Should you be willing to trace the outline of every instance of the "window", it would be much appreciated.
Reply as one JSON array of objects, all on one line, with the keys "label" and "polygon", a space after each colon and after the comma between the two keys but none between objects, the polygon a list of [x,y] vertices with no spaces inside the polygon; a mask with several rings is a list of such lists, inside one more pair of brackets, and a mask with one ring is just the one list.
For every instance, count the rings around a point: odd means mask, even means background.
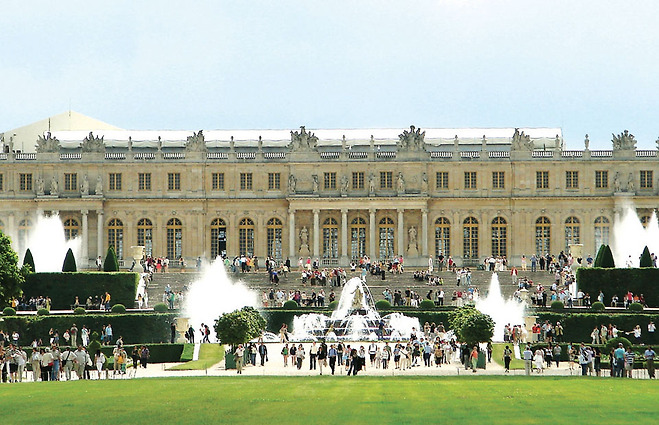
[{"label": "window", "polygon": [[595,171],[595,187],[598,188],[607,188],[609,187],[608,182],[608,171],[606,170],[597,170],[599,171]]},{"label": "window", "polygon": [[152,221],[146,218],[143,218],[138,221],[137,226],[137,246],[145,246],[145,254],[148,258],[153,255],[153,226]]},{"label": "window", "polygon": [[641,170],[640,173],[640,188],[643,189],[651,189],[653,186],[653,171],[651,170]]},{"label": "window", "polygon": [[594,225],[595,247],[595,252],[597,252],[602,245],[608,245],[609,243],[610,224],[609,219],[603,216],[595,218]]},{"label": "window", "polygon": [[119,191],[122,190],[122,174],[120,173],[110,173],[109,176],[109,190],[115,191]]},{"label": "window", "polygon": [[566,189],[578,189],[579,187],[578,175],[578,171],[566,171]]},{"label": "window", "polygon": [[435,222],[435,257],[438,258],[441,256],[448,257],[450,254],[450,223],[448,219],[444,217],[439,217]]},{"label": "window", "polygon": [[20,173],[19,176],[19,187],[20,191],[32,191],[32,174],[30,173]]},{"label": "window", "polygon": [[493,189],[503,189],[505,188],[505,184],[504,179],[505,175],[503,171],[496,171],[492,172],[492,185]]},{"label": "window", "polygon": [[468,172],[464,172],[464,188],[467,189],[476,189],[477,187],[477,183],[476,179],[477,177],[477,173],[472,171],[466,171]]},{"label": "window", "polygon": [[[212,173],[211,177],[212,190],[224,190],[224,173]],[[211,257],[215,259],[215,256]]]},{"label": "window", "polygon": [[180,173],[176,172],[178,173],[168,173],[168,190],[175,191],[181,190],[181,177]]},{"label": "window", "polygon": [[565,249],[568,253],[570,244],[580,244],[580,223],[577,217],[568,217],[565,222]]},{"label": "window", "polygon": [[463,259],[478,259],[478,222],[476,218],[472,217],[469,217],[464,220],[463,225]]},{"label": "window", "polygon": [[390,218],[386,217],[381,220],[379,224],[379,252],[380,260],[390,259],[394,257],[394,221]]},{"label": "window", "polygon": [[248,218],[244,218],[240,220],[238,228],[239,234],[239,255],[246,255],[250,256],[253,255],[254,249],[254,222]]},{"label": "window", "polygon": [[[366,220],[360,217],[354,218],[351,223],[350,233],[351,235],[351,258],[354,260],[358,260],[359,258],[363,258],[366,254]],[[363,172],[362,177],[363,179]]]},{"label": "window", "polygon": [[536,220],[535,229],[535,245],[536,253],[538,256],[547,254],[551,252],[550,245],[551,230],[550,229],[550,220],[546,217],[541,217]]},{"label": "window", "polygon": [[353,172],[352,175],[352,189],[364,189],[364,172]]},{"label": "window", "polygon": [[115,218],[110,220],[108,224],[108,246],[113,248],[118,259],[123,259],[123,224],[121,220]]},{"label": "window", "polygon": [[338,258],[338,223],[336,219],[332,218],[327,218],[324,222],[322,227],[323,241],[323,249],[322,254],[323,258]]},{"label": "window", "polygon": [[283,226],[281,221],[277,218],[271,218],[267,223],[267,255],[275,259],[282,259],[282,232]]},{"label": "window", "polygon": [[151,173],[138,173],[138,190],[141,191],[150,191],[151,189]]},{"label": "window", "polygon": [[492,222],[492,255],[496,257],[507,257],[507,224],[506,220],[502,217],[496,217]]},{"label": "window", "polygon": [[182,256],[182,222],[177,218],[172,218],[167,222],[166,229],[166,239],[167,245],[166,250],[168,259],[177,260]]},{"label": "window", "polygon": [[240,173],[240,189],[243,190],[251,190],[253,189],[252,180],[252,173]]},{"label": "window", "polygon": [[393,189],[393,172],[389,171],[387,172],[380,172],[380,188],[383,189]]},{"label": "window", "polygon": [[324,189],[329,190],[327,189],[331,190],[336,189],[336,173],[334,172],[327,172],[325,173],[324,174]]},{"label": "window", "polygon": [[547,171],[537,171],[536,174],[536,188],[539,189],[548,189],[549,187],[549,172]]},{"label": "window", "polygon": [[4,191],[4,174],[0,173],[0,191]]},{"label": "window", "polygon": [[[269,173],[268,176],[268,189],[271,190],[279,190],[280,188],[280,173]],[[281,257],[276,257],[279,258]]]},{"label": "window", "polygon": [[68,241],[75,238],[79,235],[80,228],[79,227],[79,223],[74,219],[66,219],[63,224],[64,228],[65,240]]},{"label": "window", "polygon": [[226,222],[220,218],[216,218],[212,220],[210,229],[211,231],[211,251],[211,258],[214,259],[220,256],[226,255],[226,246],[227,242],[226,227]]},{"label": "window", "polygon": [[64,176],[64,190],[67,191],[77,191],[78,187],[77,182],[77,174],[75,173],[65,173]]},{"label": "window", "polygon": [[442,172],[437,172],[436,175],[436,187],[438,190],[442,190],[450,188],[449,187],[449,173],[444,171]]}]

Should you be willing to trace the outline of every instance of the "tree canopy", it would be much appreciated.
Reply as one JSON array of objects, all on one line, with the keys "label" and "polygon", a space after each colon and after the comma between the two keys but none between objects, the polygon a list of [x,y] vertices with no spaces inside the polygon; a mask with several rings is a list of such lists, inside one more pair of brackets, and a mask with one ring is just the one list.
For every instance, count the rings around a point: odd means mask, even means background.
[{"label": "tree canopy", "polygon": [[257,309],[246,306],[239,310],[223,314],[216,320],[214,328],[221,343],[233,346],[244,343],[261,335],[266,326],[266,322]]},{"label": "tree canopy", "polygon": [[481,342],[487,342],[491,341],[495,324],[492,318],[488,315],[483,313],[471,306],[465,306],[457,309],[451,312],[449,318],[449,325],[454,331],[459,341],[467,343],[471,346]]},{"label": "tree canopy", "polygon": [[22,286],[25,280],[25,275],[28,273],[29,267],[18,268],[18,255],[12,248],[10,238],[0,231],[0,308],[8,305],[13,298],[18,298],[22,292]]}]

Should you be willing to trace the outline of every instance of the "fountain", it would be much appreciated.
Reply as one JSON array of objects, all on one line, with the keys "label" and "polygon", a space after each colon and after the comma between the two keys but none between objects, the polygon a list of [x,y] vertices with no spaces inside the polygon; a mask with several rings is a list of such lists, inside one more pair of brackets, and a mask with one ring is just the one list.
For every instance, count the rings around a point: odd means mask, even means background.
[{"label": "fountain", "polygon": [[647,246],[651,253],[659,253],[659,223],[657,219],[656,211],[653,211],[649,222],[646,227],[643,226],[634,207],[630,205],[624,211],[619,222],[614,223],[613,230],[613,240],[612,251],[616,266],[621,268],[626,266],[628,260],[631,255],[631,261],[632,267],[639,267],[639,258],[645,246]]},{"label": "fountain", "polygon": [[[78,267],[84,267],[86,258],[81,260],[81,239],[77,237],[67,241],[65,237],[64,227],[58,214],[53,214],[48,217],[42,216],[37,216],[36,226],[27,234],[27,243],[25,249],[29,248],[33,256],[35,267],[37,272],[61,272],[65,256],[68,249],[71,248],[75,256]],[[19,253],[21,261],[24,257],[25,251]]]},{"label": "fountain", "polygon": [[490,282],[489,292],[485,298],[479,299],[476,303],[476,308],[483,313],[491,316],[495,323],[493,341],[503,341],[504,330],[505,324],[516,325],[524,325],[525,322],[524,317],[525,304],[511,299],[507,300],[502,296],[498,275],[493,272]]}]

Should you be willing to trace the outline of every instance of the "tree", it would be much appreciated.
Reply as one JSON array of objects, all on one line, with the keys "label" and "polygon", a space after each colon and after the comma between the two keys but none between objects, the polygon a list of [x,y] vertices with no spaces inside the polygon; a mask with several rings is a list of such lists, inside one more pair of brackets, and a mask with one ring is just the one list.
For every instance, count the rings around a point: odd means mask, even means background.
[{"label": "tree", "polygon": [[214,328],[221,343],[231,345],[232,347],[242,343],[245,343],[254,338],[261,336],[266,326],[266,322],[259,312],[252,307],[246,307],[239,310],[223,314],[216,320]]},{"label": "tree", "polygon": [[605,268],[615,268],[615,264],[611,250],[609,245],[606,245],[602,254],[601,262],[600,267]]},{"label": "tree", "polygon": [[649,268],[653,267],[652,259],[649,250],[647,246],[645,246],[641,256],[640,259],[640,267],[643,268]]},{"label": "tree", "polygon": [[77,267],[75,258],[73,252],[71,248],[69,248],[66,254],[63,264],[62,268],[62,272],[75,272],[77,271]]},{"label": "tree", "polygon": [[118,260],[113,247],[111,245],[108,249],[104,263],[103,268],[105,272],[118,272],[119,270]]},{"label": "tree", "polygon": [[481,342],[487,342],[491,341],[495,324],[492,318],[488,315],[483,313],[472,307],[468,306],[459,308],[450,313],[449,320],[449,325],[454,331],[459,341],[464,342],[471,346]]},{"label": "tree", "polygon": [[22,290],[21,288],[25,281],[25,277],[29,271],[29,266],[24,266],[18,269],[18,255],[11,247],[11,243],[10,238],[0,231],[0,308],[8,305],[12,299],[20,297]]},{"label": "tree", "polygon": [[602,244],[604,245],[600,245],[596,257],[594,261],[594,267],[601,267],[601,263],[603,254],[605,250],[605,246],[607,245]]}]

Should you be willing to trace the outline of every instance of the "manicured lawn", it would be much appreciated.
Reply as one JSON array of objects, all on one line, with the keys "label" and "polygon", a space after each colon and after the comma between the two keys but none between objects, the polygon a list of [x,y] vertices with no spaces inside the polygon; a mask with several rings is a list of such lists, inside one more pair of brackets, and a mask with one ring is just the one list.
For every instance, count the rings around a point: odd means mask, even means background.
[{"label": "manicured lawn", "polygon": [[[68,424],[72,423],[117,424],[131,423],[180,424],[310,424],[423,424],[436,423],[459,424],[559,424],[573,421],[580,424],[656,423],[659,412],[656,402],[659,397],[657,381],[599,378],[486,376],[466,377],[376,377],[317,376],[313,377],[225,377],[169,378],[72,382],[32,383],[0,386],[2,405],[11,409],[11,416],[28,423]],[[612,404],[619,404],[622,398],[629,401],[626,408],[612,409]]]},{"label": "manicured lawn", "polygon": [[205,370],[218,363],[224,358],[224,347],[218,344],[200,344],[199,360],[192,361],[171,367],[169,370]]},{"label": "manicured lawn", "polygon": [[[498,344],[493,344],[493,348],[492,361],[502,366],[504,366],[503,356],[503,352],[506,345],[508,345],[511,350],[514,350],[513,345],[511,344],[506,344],[496,343]],[[513,352],[510,368],[511,370],[518,369],[524,369],[525,367],[523,360],[516,359],[514,355],[514,351]]]}]

